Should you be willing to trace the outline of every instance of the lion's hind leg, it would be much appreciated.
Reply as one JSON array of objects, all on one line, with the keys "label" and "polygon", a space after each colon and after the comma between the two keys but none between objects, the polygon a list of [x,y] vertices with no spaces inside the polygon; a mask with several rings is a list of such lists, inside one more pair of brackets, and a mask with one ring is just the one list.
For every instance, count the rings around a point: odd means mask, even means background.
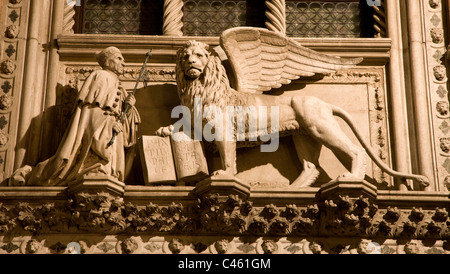
[{"label": "lion's hind leg", "polygon": [[318,162],[322,145],[310,136],[300,134],[296,134],[292,136],[297,154],[297,155],[303,166],[303,170],[293,183],[289,187],[307,187],[312,185],[317,179],[320,173],[318,169],[319,164]]},{"label": "lion's hind leg", "polygon": [[333,107],[329,104],[320,100],[318,98],[306,96],[296,96],[292,98],[292,105],[296,113],[299,124],[318,142],[330,149],[342,163],[350,163],[350,172],[342,174],[340,178],[364,179],[366,162],[365,161],[366,154],[363,148],[352,143],[352,142],[341,129],[333,113]]},{"label": "lion's hind leg", "polygon": [[236,142],[232,141],[215,141],[215,143],[218,149],[221,161],[221,165],[222,169],[213,172],[212,175],[229,175],[233,176],[236,175],[237,171],[236,164]]}]

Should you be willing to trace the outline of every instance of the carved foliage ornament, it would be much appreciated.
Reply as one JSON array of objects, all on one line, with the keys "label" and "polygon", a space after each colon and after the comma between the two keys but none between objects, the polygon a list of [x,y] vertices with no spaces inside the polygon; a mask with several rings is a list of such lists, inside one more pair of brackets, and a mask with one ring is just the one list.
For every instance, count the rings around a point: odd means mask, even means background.
[{"label": "carved foliage ornament", "polygon": [[[363,197],[354,201],[346,197],[300,208],[295,205],[280,207],[270,204],[260,208],[254,208],[251,202],[242,200],[236,196],[230,195],[227,200],[221,202],[215,194],[198,199],[192,208],[185,210],[181,204],[174,203],[168,206],[159,206],[151,203],[146,206],[139,206],[124,202],[122,198],[114,198],[105,193],[95,195],[80,194],[73,199],[68,200],[66,204],[57,206],[51,203],[31,207],[28,203],[19,203],[10,209],[0,205],[0,234],[81,233],[119,234],[124,233],[135,235],[141,234],[164,235],[168,233],[182,235],[202,234],[206,235],[267,236],[350,236],[391,238],[396,237],[446,239],[450,236],[448,213],[445,209],[425,210],[414,208],[409,211],[395,208],[380,209]],[[128,241],[122,249],[131,253],[135,251],[133,243]],[[174,242],[171,252],[176,252],[178,245]],[[275,251],[267,245],[267,252]]]},{"label": "carved foliage ornament", "polygon": [[[145,81],[162,81],[175,82],[175,69],[167,67],[169,68],[159,68],[147,69],[143,72],[143,76],[142,76]],[[91,73],[97,69],[97,67],[83,66],[70,66],[65,69],[66,74],[70,75],[74,78],[82,80],[86,79]],[[140,73],[140,68],[124,68],[124,73],[120,77],[120,81],[135,81]]]}]

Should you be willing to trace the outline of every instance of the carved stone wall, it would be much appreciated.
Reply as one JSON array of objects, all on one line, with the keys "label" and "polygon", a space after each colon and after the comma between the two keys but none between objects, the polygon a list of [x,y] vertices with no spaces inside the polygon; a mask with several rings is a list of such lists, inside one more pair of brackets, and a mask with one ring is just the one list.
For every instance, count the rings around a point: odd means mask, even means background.
[{"label": "carved stone wall", "polygon": [[[270,253],[291,254],[329,253],[333,254],[370,253],[371,247],[384,254],[418,253],[423,254],[449,254],[450,164],[449,64],[448,27],[443,1],[420,1],[425,43],[427,83],[418,90],[427,94],[427,104],[433,142],[432,161],[436,167],[436,178],[428,192],[407,182],[395,182],[374,164],[367,166],[368,182],[333,184],[324,183],[303,189],[290,189],[275,179],[283,171],[297,175],[301,167],[291,163],[292,142],[284,138],[280,159],[266,159],[250,149],[238,153],[242,162],[251,162],[256,168],[239,173],[246,183],[216,194],[213,190],[201,194],[196,187],[179,182],[168,186],[146,186],[140,181],[138,156],[133,165],[134,174],[118,195],[110,185],[99,191],[87,188],[78,192],[66,187],[8,187],[5,180],[14,169],[26,162],[34,163],[52,154],[68,123],[77,93],[85,79],[98,67],[93,54],[108,46],[116,46],[123,52],[127,65],[121,79],[124,89],[132,91],[146,53],[151,47],[153,55],[143,75],[146,84],[141,82],[136,93],[138,109],[143,119],[138,135],[152,135],[157,128],[171,123],[170,110],[180,103],[176,91],[175,59],[176,50],[193,37],[183,36],[182,4],[189,1],[165,0],[162,36],[101,35],[73,34],[74,2],[58,5],[55,1],[45,0],[39,20],[33,17],[39,9],[28,0],[9,0],[0,2],[0,182],[0,254],[69,253],[68,246],[72,243],[79,245],[82,253],[113,253],[180,254],[213,253],[256,254]],[[310,38],[294,39],[304,46],[320,52],[347,57],[363,57],[364,61],[357,68],[299,80],[292,83],[299,89],[282,91],[322,96],[314,93],[320,86],[333,96],[358,95],[351,101],[332,97],[322,99],[343,103],[356,104],[364,111],[356,113],[376,154],[390,166],[399,166],[398,159],[407,158],[403,166],[417,172],[416,141],[414,99],[409,88],[402,87],[401,82],[410,83],[409,51],[407,34],[393,31],[406,29],[405,22],[386,22],[392,15],[394,4],[381,1],[382,6],[374,8],[376,38]],[[274,31],[286,33],[286,0],[267,0],[266,27]],[[218,37],[194,37],[199,41],[207,43],[213,48],[219,44]],[[257,173],[265,175],[269,185],[250,178]],[[406,15],[406,3],[398,4],[398,18]],[[399,127],[406,127],[404,139],[392,133]],[[217,165],[217,156],[207,154],[210,167]],[[335,166],[338,161],[329,157],[324,165]],[[42,118],[46,115],[53,116],[52,124]],[[267,160],[267,166],[258,166],[260,159]],[[406,116],[403,122],[392,118]],[[409,187],[399,191],[399,184]],[[272,168],[276,160],[280,169]],[[41,23],[31,24],[33,18]],[[400,52],[406,56],[393,55]],[[397,145],[407,149],[398,150]]]},{"label": "carved stone wall", "polygon": [[26,58],[25,51],[27,35],[28,9],[28,1],[9,1],[3,1],[1,8],[0,37],[0,181],[4,179],[13,171],[14,152],[16,144],[15,138],[19,116],[20,100],[21,96],[24,62]]},{"label": "carved stone wall", "polygon": [[448,83],[446,55],[445,26],[445,5],[440,1],[424,1],[424,15],[425,24],[424,28],[426,36],[427,64],[429,76],[430,107],[435,135],[434,136],[434,144],[436,148],[437,168],[438,172],[437,176],[438,182],[437,190],[449,190],[450,170],[449,138],[450,130],[450,114],[448,110],[449,99],[448,94]]}]

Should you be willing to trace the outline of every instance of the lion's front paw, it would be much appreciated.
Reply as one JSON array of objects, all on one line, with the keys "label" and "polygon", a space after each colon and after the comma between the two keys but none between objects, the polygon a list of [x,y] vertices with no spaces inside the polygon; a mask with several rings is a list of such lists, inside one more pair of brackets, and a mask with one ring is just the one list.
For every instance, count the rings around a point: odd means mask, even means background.
[{"label": "lion's front paw", "polygon": [[158,136],[164,137],[169,136],[171,135],[174,127],[172,126],[174,125],[170,125],[170,126],[165,127],[161,127],[154,133]]},{"label": "lion's front paw", "polygon": [[417,178],[417,181],[421,187],[425,188],[430,186],[429,179],[425,176],[419,176],[421,177]]},{"label": "lion's front paw", "polygon": [[232,171],[220,169],[221,170],[217,170],[213,172],[212,171],[212,176],[221,175],[234,175]]},{"label": "lion's front paw", "polygon": [[348,180],[364,180],[364,177],[358,176],[350,172],[345,172],[347,173],[344,173],[338,176],[337,178],[338,182],[340,180],[345,180],[343,181]]}]

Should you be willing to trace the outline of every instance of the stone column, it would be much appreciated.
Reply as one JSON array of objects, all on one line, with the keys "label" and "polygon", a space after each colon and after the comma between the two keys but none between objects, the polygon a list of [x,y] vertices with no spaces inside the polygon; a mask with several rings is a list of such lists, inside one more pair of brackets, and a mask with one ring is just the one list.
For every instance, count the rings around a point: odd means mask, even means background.
[{"label": "stone column", "polygon": [[164,4],[163,23],[163,35],[172,36],[183,36],[182,28],[183,24],[182,20],[183,14],[182,10],[183,4],[183,0],[165,0]]},{"label": "stone column", "polygon": [[[56,148],[55,143],[59,140],[55,140],[54,136],[55,124],[55,120],[56,116],[54,107],[56,104],[56,98],[59,63],[59,57],[57,44],[57,36],[62,33],[64,17],[64,6],[67,1],[59,1],[53,0],[53,6],[49,47],[49,57],[47,75],[46,74],[47,83],[45,93],[45,97],[42,138],[41,145],[42,149],[40,154],[41,158],[45,159],[53,155]],[[54,147],[55,149],[48,149]]]},{"label": "stone column", "polygon": [[278,32],[282,34],[286,34],[286,9],[285,0],[268,0],[264,3],[266,3],[267,9],[265,13],[266,17],[266,22],[265,24],[268,29],[272,31]]},{"label": "stone column", "polygon": [[28,29],[26,41],[25,60],[24,65],[20,111],[17,133],[17,145],[14,162],[14,170],[22,166],[27,148],[29,139],[26,134],[30,127],[33,116],[33,110],[36,103],[34,91],[34,85],[36,78],[37,70],[36,72],[37,58],[40,46],[39,45],[39,35],[41,16],[42,15],[41,4],[39,1],[30,1],[30,8],[28,24]]},{"label": "stone column", "polygon": [[[400,15],[400,7],[398,1],[386,1],[386,13],[388,37],[392,39],[390,62],[388,70],[389,70],[390,81],[389,81],[391,113],[393,144],[393,163],[396,169],[401,172],[407,173],[411,173],[411,168],[408,125],[407,123],[406,96],[404,77],[403,51]],[[406,182],[398,182],[397,185],[400,190],[407,190]]]},{"label": "stone column", "polygon": [[[421,1],[413,0],[406,1],[409,45],[409,58],[411,69],[411,92],[413,107],[415,132],[416,150],[418,169],[419,174],[427,176],[430,180],[432,185],[434,185],[435,178],[433,160],[433,151],[430,122],[430,111],[426,77],[427,73],[424,53],[425,51],[423,37],[423,25],[421,9]],[[426,190],[432,190],[429,186]]]}]

